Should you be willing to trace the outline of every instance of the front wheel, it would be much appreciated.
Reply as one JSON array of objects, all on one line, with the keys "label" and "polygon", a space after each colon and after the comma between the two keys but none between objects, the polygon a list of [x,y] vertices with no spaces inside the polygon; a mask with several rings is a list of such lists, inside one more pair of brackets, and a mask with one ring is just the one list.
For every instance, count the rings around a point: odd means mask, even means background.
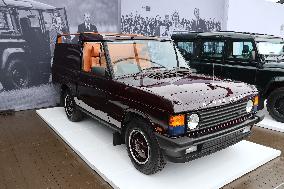
[{"label": "front wheel", "polygon": [[284,88],[280,88],[275,90],[269,95],[269,96],[267,100],[267,107],[268,111],[272,118],[274,118],[276,121],[284,123]]},{"label": "front wheel", "polygon": [[78,108],[76,105],[74,98],[69,90],[67,90],[65,91],[64,100],[64,106],[65,112],[67,116],[68,119],[73,122],[78,122],[82,120],[83,118],[83,114]]},{"label": "front wheel", "polygon": [[31,71],[24,61],[18,58],[12,58],[7,64],[3,79],[3,86],[4,90],[15,90],[25,88],[30,86],[31,84]]},{"label": "front wheel", "polygon": [[128,124],[126,129],[125,138],[128,154],[135,168],[141,172],[147,175],[155,174],[156,173],[164,168],[166,164],[166,162],[160,148],[156,137],[152,130],[152,127],[144,121],[140,119],[134,119]]}]

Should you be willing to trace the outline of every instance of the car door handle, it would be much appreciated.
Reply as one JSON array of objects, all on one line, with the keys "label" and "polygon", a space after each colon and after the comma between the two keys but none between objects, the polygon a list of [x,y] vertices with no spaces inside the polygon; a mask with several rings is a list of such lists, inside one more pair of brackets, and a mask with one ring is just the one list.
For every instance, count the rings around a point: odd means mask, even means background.
[{"label": "car door handle", "polygon": [[124,88],[124,90],[127,90],[131,88],[127,86],[127,87]]}]

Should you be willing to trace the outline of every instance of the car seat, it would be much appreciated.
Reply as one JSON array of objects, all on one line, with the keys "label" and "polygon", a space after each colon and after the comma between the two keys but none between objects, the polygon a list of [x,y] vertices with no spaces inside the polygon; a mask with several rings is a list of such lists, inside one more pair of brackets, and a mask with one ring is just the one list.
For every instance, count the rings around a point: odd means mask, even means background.
[{"label": "car seat", "polygon": [[250,49],[248,45],[244,45],[243,47],[243,51],[242,52],[243,58],[248,59],[252,59],[252,54]]},{"label": "car seat", "polygon": [[249,52],[249,46],[248,45],[244,45],[243,48],[242,54],[248,54]]},{"label": "car seat", "polygon": [[31,24],[31,22],[29,18],[23,17],[25,18],[20,18],[20,23],[22,30],[24,36],[30,36],[30,32],[32,27]]},{"label": "car seat", "polygon": [[100,44],[96,43],[86,43],[84,44],[83,57],[83,70],[87,72],[91,72],[92,67],[99,66],[100,66]]}]

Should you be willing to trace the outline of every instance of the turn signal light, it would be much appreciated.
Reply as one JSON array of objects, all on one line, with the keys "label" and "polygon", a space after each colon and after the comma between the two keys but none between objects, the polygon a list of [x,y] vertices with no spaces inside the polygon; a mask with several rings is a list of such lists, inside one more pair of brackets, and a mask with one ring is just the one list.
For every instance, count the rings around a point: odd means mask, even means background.
[{"label": "turn signal light", "polygon": [[254,106],[257,106],[259,103],[259,97],[257,95],[254,99]]},{"label": "turn signal light", "polygon": [[185,124],[185,115],[174,115],[176,116],[171,116],[169,120],[169,125],[172,127],[184,126]]}]

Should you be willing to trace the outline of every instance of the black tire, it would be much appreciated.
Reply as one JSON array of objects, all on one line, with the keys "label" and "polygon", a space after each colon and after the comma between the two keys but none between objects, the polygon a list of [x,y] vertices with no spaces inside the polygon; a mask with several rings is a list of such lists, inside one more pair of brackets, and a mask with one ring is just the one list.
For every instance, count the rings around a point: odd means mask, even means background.
[{"label": "black tire", "polygon": [[280,88],[275,90],[269,95],[269,96],[267,100],[267,107],[268,111],[272,118],[274,118],[276,121],[284,123],[284,88]]},{"label": "black tire", "polygon": [[36,86],[49,84],[50,82],[50,75],[46,74],[44,75],[40,75],[38,74],[33,77],[35,78],[34,81],[35,81],[32,85]]},{"label": "black tire", "polygon": [[141,119],[137,118],[130,121],[127,125],[125,136],[125,140],[127,148],[128,154],[135,168],[144,174],[149,175],[154,174],[162,170],[166,166],[166,161],[159,146],[157,139],[155,135],[151,126]]},{"label": "black tire", "polygon": [[68,119],[73,122],[78,122],[82,120],[83,118],[83,113],[80,111],[76,105],[75,101],[73,96],[69,90],[65,90],[64,93],[64,106],[65,112],[67,116]]},{"label": "black tire", "polygon": [[31,84],[31,71],[29,67],[27,66],[25,61],[18,58],[11,58],[7,63],[6,69],[5,70],[3,79],[2,83],[4,90],[15,90],[29,87]]}]

